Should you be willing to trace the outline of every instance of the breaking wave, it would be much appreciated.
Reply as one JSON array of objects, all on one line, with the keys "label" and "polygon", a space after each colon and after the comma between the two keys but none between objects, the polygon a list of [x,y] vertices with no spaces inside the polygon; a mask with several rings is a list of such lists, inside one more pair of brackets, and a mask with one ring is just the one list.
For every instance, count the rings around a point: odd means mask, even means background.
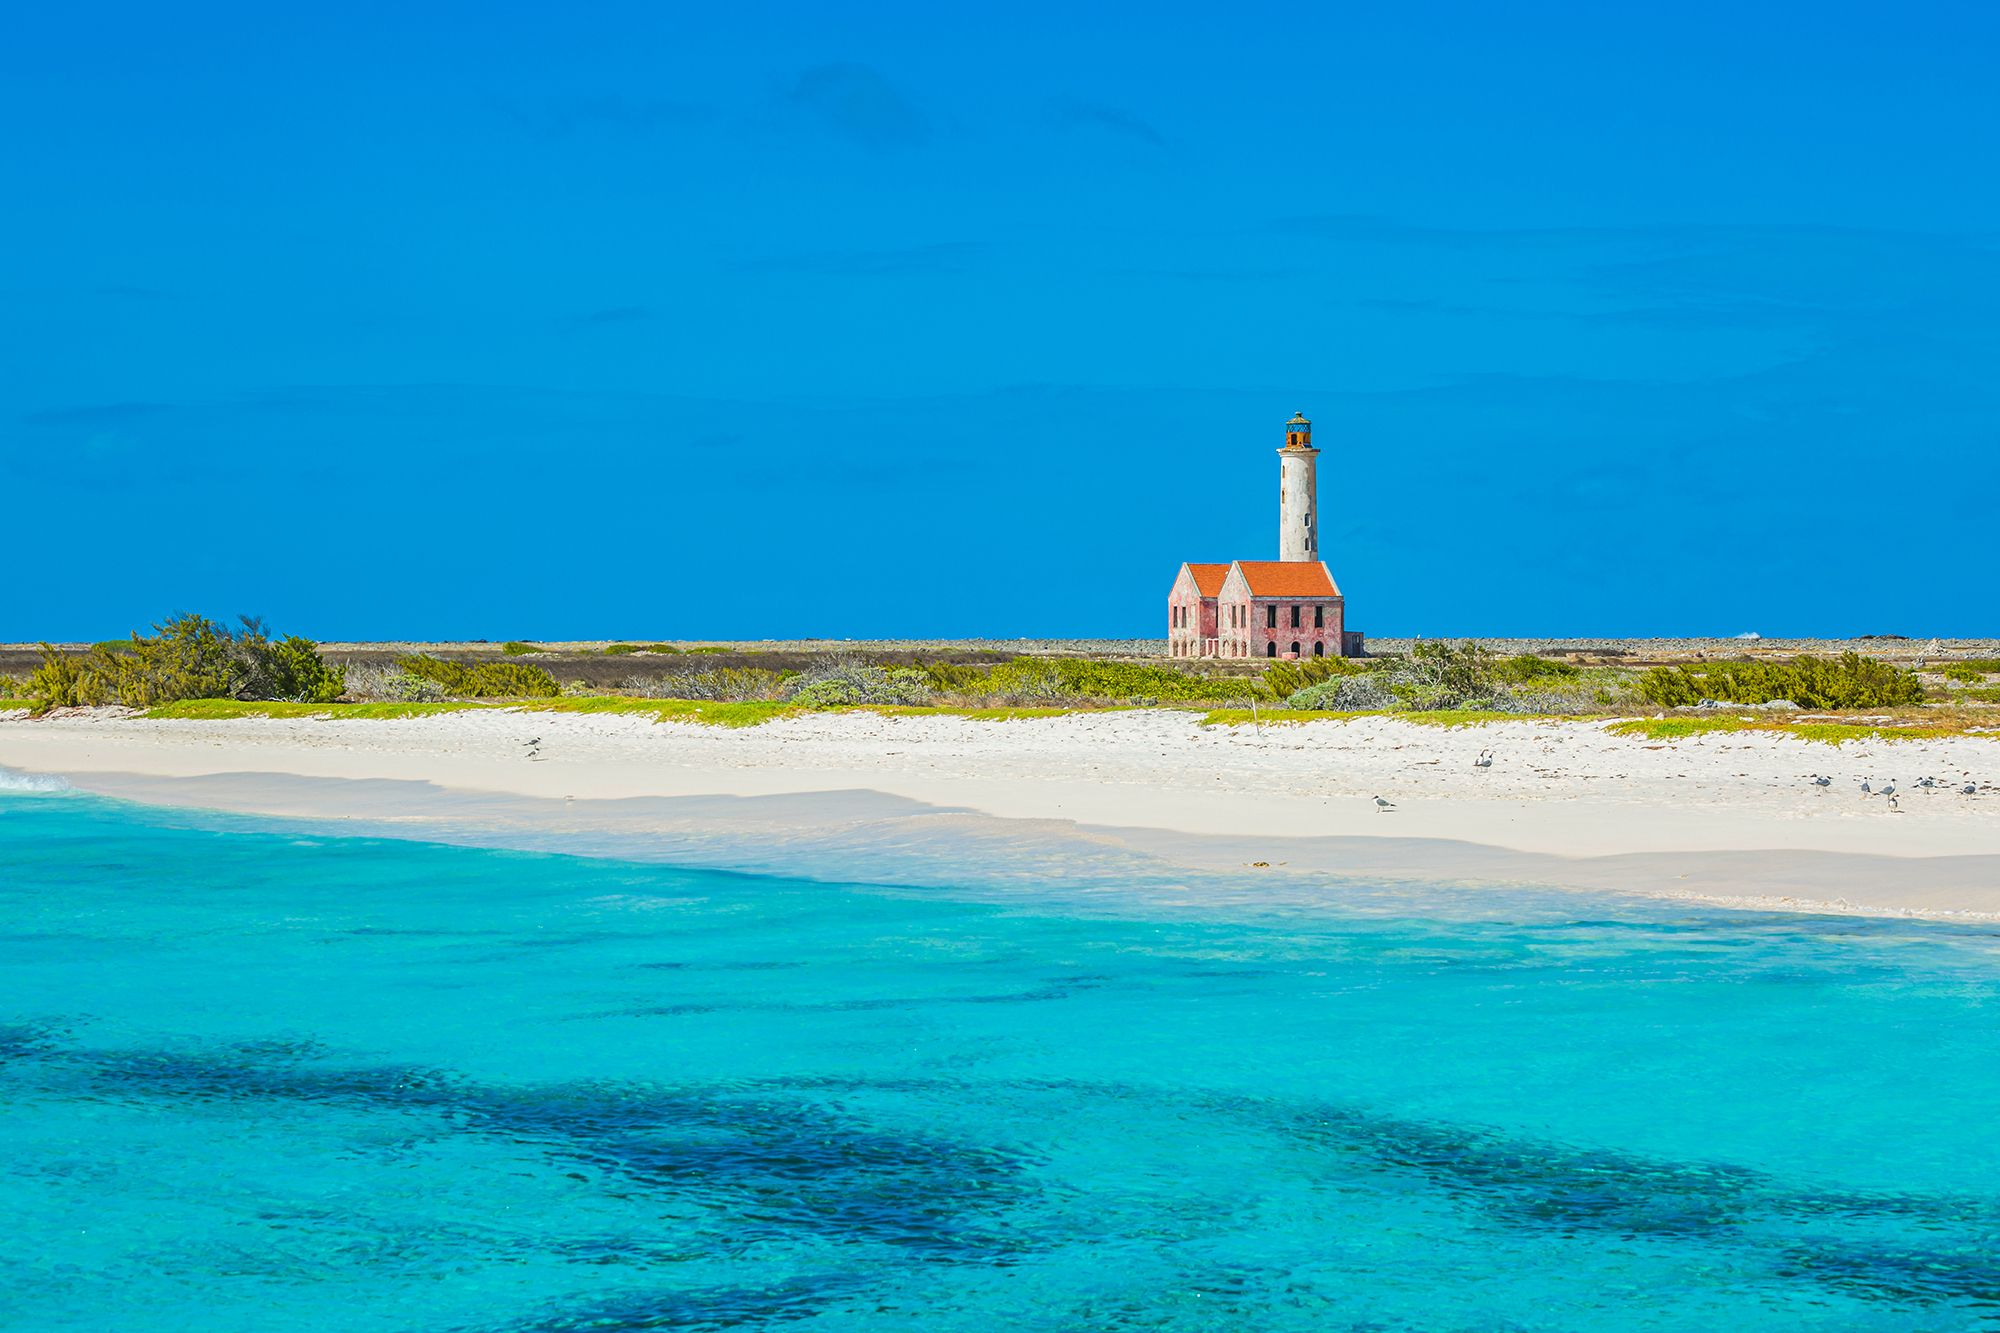
[{"label": "breaking wave", "polygon": [[22,792],[49,793],[69,792],[73,789],[68,781],[58,776],[22,773],[0,765],[0,793]]}]

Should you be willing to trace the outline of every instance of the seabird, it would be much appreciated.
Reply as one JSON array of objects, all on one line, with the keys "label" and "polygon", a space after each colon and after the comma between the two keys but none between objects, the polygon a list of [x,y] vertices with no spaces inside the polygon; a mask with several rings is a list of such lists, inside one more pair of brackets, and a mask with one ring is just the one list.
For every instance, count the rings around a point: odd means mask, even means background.
[{"label": "seabird", "polygon": [[1384,812],[1396,808],[1393,803],[1386,800],[1378,795],[1372,798],[1379,812]]},{"label": "seabird", "polygon": [[1961,794],[1970,796],[1976,794],[1977,790],[1976,784],[1972,782],[1966,782],[1961,789]]},{"label": "seabird", "polygon": [[1482,769],[1490,768],[1493,762],[1492,750],[1483,750],[1474,762],[1474,767]]},{"label": "seabird", "polygon": [[1811,781],[1813,785],[1822,789],[1830,787],[1833,780],[1831,776],[1816,775],[1812,775]]}]

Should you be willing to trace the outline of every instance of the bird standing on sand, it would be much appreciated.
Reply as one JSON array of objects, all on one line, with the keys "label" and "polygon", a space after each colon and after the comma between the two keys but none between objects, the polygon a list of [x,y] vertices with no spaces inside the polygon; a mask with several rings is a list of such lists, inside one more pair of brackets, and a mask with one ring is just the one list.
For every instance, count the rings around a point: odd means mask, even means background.
[{"label": "bird standing on sand", "polygon": [[1893,804],[1897,789],[1893,783],[1889,783],[1884,785],[1877,794],[1890,799]]},{"label": "bird standing on sand", "polygon": [[1865,796],[1869,795],[1873,792],[1869,781],[1863,780],[1860,785],[1860,792]]},{"label": "bird standing on sand", "polygon": [[1969,781],[1964,784],[1960,790],[1961,794],[1969,796],[1975,795],[1977,791],[1977,787],[1975,783]]},{"label": "bird standing on sand", "polygon": [[1813,785],[1822,789],[1829,788],[1833,780],[1830,776],[1818,775],[1811,775],[1811,781]]},{"label": "bird standing on sand", "polygon": [[1934,779],[1928,776],[1925,776],[1917,781],[1915,785],[1919,788],[1928,791],[1934,789],[1937,785]]},{"label": "bird standing on sand", "polygon": [[1493,753],[1489,748],[1481,752],[1474,762],[1474,767],[1480,769],[1490,769],[1493,762]]},{"label": "bird standing on sand", "polygon": [[1386,812],[1395,808],[1394,804],[1386,800],[1378,795],[1372,798],[1376,807],[1379,812]]}]

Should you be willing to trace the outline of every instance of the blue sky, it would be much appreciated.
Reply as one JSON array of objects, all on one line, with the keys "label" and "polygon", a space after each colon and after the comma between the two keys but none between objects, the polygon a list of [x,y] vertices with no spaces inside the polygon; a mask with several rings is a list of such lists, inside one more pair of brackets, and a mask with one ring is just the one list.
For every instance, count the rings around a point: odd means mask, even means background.
[{"label": "blue sky", "polygon": [[1317,422],[1326,556],[1349,596],[1349,623],[1375,634],[2000,634],[1991,549],[2000,484],[2000,8],[1979,4],[1050,5],[116,6],[80,4],[17,12],[1,50],[0,475],[11,574],[0,588],[0,639],[108,637],[178,609],[257,613],[318,638],[1142,635],[1158,633],[1178,561],[1273,556],[1280,424],[1298,408]]}]

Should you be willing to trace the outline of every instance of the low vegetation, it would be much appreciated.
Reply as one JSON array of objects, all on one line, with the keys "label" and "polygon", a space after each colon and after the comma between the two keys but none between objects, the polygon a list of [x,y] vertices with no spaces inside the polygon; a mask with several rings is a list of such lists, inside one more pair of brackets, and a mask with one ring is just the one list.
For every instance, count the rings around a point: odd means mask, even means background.
[{"label": "low vegetation", "polygon": [[[1353,663],[1314,671],[1322,678],[1282,695],[1288,708],[1307,711],[1498,714],[1573,714],[1600,709],[1616,702],[1619,694],[1606,680],[1590,679],[1570,663],[1526,655],[1499,658],[1470,643],[1418,642],[1406,656],[1371,660],[1366,667]],[[1300,677],[1304,662],[1291,669],[1273,667],[1265,679],[1281,687]]]},{"label": "low vegetation", "polygon": [[316,643],[293,635],[273,640],[259,619],[244,616],[234,632],[201,615],[182,614],[155,626],[151,635],[133,634],[130,639],[95,645],[78,658],[43,644],[43,662],[25,686],[38,711],[82,705],[117,704],[140,708],[193,699],[231,699],[325,704],[341,697],[345,688],[343,673],[320,658]]},{"label": "low vegetation", "polygon": [[1923,702],[1924,690],[1916,674],[1851,651],[1834,658],[1806,655],[1787,662],[1745,662],[1653,668],[1640,676],[1636,689],[1642,700],[1661,707],[1693,707],[1707,701],[1730,704],[1767,704],[1780,701],[1811,709],[1841,709],[1895,707]]},{"label": "low vegetation", "polygon": [[418,654],[397,659],[396,667],[405,675],[434,683],[447,698],[529,698],[555,696],[561,692],[560,685],[550,672],[540,666],[511,662],[464,663]]},{"label": "low vegetation", "polygon": [[1701,716],[1673,718],[1630,719],[1611,723],[1605,728],[1609,734],[1655,741],[1670,741],[1714,734],[1779,734],[1815,742],[1834,744],[1854,740],[1926,739],[1964,734],[1964,728],[1951,725],[1793,721],[1759,718]]},{"label": "low vegetation", "polygon": [[[175,617],[144,633],[67,652],[44,646],[40,668],[23,680],[0,676],[0,710],[21,699],[37,711],[76,704],[116,703],[181,718],[333,716],[394,719],[479,707],[514,707],[744,726],[824,710],[872,710],[897,716],[948,715],[979,720],[1051,717],[1072,711],[1156,707],[1192,709],[1212,723],[1285,722],[1387,715],[1426,725],[1463,726],[1530,717],[1600,717],[1618,734],[1657,740],[1735,731],[1779,732],[1816,740],[2000,733],[2000,659],[1961,659],[1914,672],[1859,654],[1700,662],[1646,669],[1533,655],[1498,656],[1470,643],[1418,641],[1405,653],[1362,659],[1140,661],[1079,656],[1011,656],[983,649],[970,660],[901,649],[871,653],[754,652],[716,660],[731,649],[620,641],[598,650],[551,650],[526,640],[447,654],[364,655],[329,663],[309,639],[273,636],[255,619],[231,630],[194,615]],[[1754,717],[1718,715],[1716,709],[1758,710]]]}]

